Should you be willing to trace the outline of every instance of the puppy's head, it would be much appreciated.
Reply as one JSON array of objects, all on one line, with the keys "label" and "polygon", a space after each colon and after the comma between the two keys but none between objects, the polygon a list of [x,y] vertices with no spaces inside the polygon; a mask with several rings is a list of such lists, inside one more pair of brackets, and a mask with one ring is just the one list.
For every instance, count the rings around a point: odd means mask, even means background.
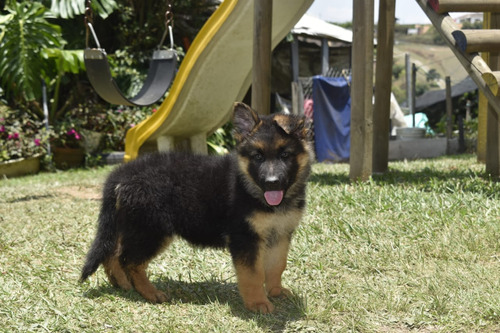
[{"label": "puppy's head", "polygon": [[278,206],[297,195],[297,187],[304,186],[310,171],[310,166],[312,159],[311,134],[310,125],[305,117],[292,115],[276,114],[265,116],[258,115],[252,108],[242,103],[235,103],[233,121],[234,127],[234,134],[237,144],[238,159],[240,170],[246,181],[248,191],[255,197],[270,206]]}]

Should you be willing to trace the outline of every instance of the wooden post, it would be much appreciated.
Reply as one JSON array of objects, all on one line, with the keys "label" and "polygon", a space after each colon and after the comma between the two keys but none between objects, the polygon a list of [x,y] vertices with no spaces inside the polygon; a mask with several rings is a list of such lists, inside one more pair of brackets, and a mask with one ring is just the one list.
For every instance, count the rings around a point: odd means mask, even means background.
[{"label": "wooden post", "polygon": [[389,142],[390,130],[390,104],[392,81],[392,67],[394,36],[395,12],[395,0],[380,0],[377,39],[376,71],[375,92],[375,99],[373,119],[373,172],[378,173],[385,173],[388,169]]},{"label": "wooden post", "polygon": [[[410,56],[407,52],[405,55],[406,81],[407,103],[408,109],[411,115],[413,110],[412,101],[413,101],[412,94],[413,91],[412,86],[411,65]],[[414,127],[414,123],[413,122],[412,127]]]},{"label": "wooden post", "polygon": [[325,38],[323,38],[322,41],[322,63],[321,61],[322,67],[322,75],[325,76],[326,76],[329,68],[329,51],[328,40]]},{"label": "wooden post", "polygon": [[450,78],[448,75],[445,79],[446,87],[446,126],[447,124],[446,131],[446,139],[447,137],[446,146],[446,154],[450,154],[451,151],[450,146],[450,141],[452,137],[452,111],[453,107],[452,105],[451,84]]},{"label": "wooden post", "polygon": [[251,101],[252,107],[261,114],[270,114],[271,77],[271,55],[272,49],[271,45],[272,35],[272,1],[266,0],[254,0],[254,23],[253,46],[253,62],[252,97]]},{"label": "wooden post", "polygon": [[[477,156],[478,162],[486,163],[486,144],[487,118],[488,102],[487,98],[484,94],[480,88],[478,99],[478,127],[477,150]],[[490,21],[491,17],[490,13],[483,13],[483,29],[490,29]],[[489,55],[487,52],[483,52],[481,55],[485,63],[489,63]]]},{"label": "wooden post", "polygon": [[416,110],[416,72],[417,72],[415,63],[412,63],[411,90],[411,105],[412,123],[412,127],[416,127],[416,122],[415,118]]},{"label": "wooden post", "polygon": [[372,106],[373,84],[373,32],[374,24],[373,20],[374,12],[374,0],[353,1],[353,45],[352,56],[353,60],[352,73],[351,98],[351,122],[350,171],[350,179],[364,181],[369,179],[372,173],[373,123],[373,110]]},{"label": "wooden post", "polygon": [[[490,174],[493,177],[500,177],[500,152],[499,119],[498,114],[490,103],[488,103],[487,114],[486,146],[486,173]],[[489,66],[492,71],[500,70],[500,52],[489,52]],[[500,13],[491,13],[490,20],[490,29],[500,29]]]},{"label": "wooden post", "polygon": [[292,98],[292,114],[303,114],[303,103],[302,88],[299,82],[299,44],[297,36],[293,34],[293,40],[291,44],[291,56],[292,78],[291,86]]}]

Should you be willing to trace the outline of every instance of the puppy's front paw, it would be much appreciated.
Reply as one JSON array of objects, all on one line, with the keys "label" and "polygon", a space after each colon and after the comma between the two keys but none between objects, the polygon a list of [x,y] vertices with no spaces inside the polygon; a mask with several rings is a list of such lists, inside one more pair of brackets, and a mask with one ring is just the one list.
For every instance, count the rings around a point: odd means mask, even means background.
[{"label": "puppy's front paw", "polygon": [[285,288],[281,287],[273,287],[268,291],[268,295],[271,297],[289,297],[293,296],[292,292],[289,290]]},{"label": "puppy's front paw", "polygon": [[266,300],[265,301],[252,303],[248,304],[245,304],[245,307],[251,311],[260,313],[264,314],[271,313],[275,310],[273,305],[270,301]]},{"label": "puppy's front paw", "polygon": [[161,291],[155,289],[153,292],[153,290],[146,293],[141,294],[145,299],[154,304],[157,304],[166,302],[168,299],[168,298],[167,294]]}]

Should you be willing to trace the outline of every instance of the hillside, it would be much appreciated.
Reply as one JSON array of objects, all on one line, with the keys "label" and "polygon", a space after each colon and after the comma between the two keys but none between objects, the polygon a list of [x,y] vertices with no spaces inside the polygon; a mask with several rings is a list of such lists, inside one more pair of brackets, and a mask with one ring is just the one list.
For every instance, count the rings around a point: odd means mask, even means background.
[{"label": "hillside", "polygon": [[[417,68],[417,88],[426,89],[444,89],[445,85],[445,77],[450,76],[452,85],[462,81],[467,75],[467,73],[449,47],[445,46],[406,42],[396,42],[394,46],[394,66],[405,66],[405,54],[410,53],[410,61],[416,64]],[[393,78],[393,89],[400,102],[405,99],[405,92],[406,78],[404,69],[400,74],[398,79]],[[439,74],[440,78],[433,82],[427,82],[427,73],[433,69]]]}]

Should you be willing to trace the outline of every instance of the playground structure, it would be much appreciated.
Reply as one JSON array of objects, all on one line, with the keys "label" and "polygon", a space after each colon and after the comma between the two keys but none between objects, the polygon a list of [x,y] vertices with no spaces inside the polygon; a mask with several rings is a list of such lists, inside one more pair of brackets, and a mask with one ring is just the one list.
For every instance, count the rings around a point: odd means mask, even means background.
[{"label": "playground structure", "polygon": [[[499,86],[500,74],[500,41],[498,31],[500,27],[500,0],[484,0],[480,1],[466,0],[429,0],[427,4],[425,0],[416,0],[445,40],[457,58],[481,91],[479,113],[478,159],[486,163],[486,172],[495,177],[500,176],[500,149],[499,132],[500,96]],[[483,30],[461,30],[449,16],[447,12],[484,12]]]},{"label": "playground structure", "polygon": [[[168,151],[179,145],[184,145],[193,152],[207,153],[206,136],[229,120],[230,112],[235,101],[242,100],[252,81],[252,49],[254,1],[240,0],[225,0],[208,20],[196,37],[188,51],[177,73],[167,97],[152,116],[128,131],[126,138],[125,161],[135,159],[140,152],[153,150]],[[313,0],[273,0],[272,5],[272,23],[271,48],[275,47],[286,35],[307,10]]]},{"label": "playground structure", "polygon": [[[182,144],[194,152],[206,153],[206,136],[228,120],[233,102],[242,99],[252,82],[252,31],[263,27],[252,29],[253,7],[254,1],[225,0],[200,31],[179,70],[168,96],[154,115],[127,133],[125,160],[133,160],[141,152],[152,150],[169,151]],[[353,2],[352,85],[350,179],[367,180],[374,173],[387,172],[389,155],[389,120],[391,84],[392,52],[394,40],[395,0],[379,0],[377,67],[375,78],[375,106],[372,108],[373,62],[373,25],[374,0]],[[500,12],[500,0],[415,0],[421,7],[483,93],[480,103],[479,156],[481,160],[483,146],[487,172],[494,176],[500,176],[499,130],[498,121],[500,106],[498,83],[500,79],[500,45],[495,30],[461,31],[447,13],[464,11],[471,12]],[[286,35],[311,4],[313,0],[275,0],[272,4],[272,49]],[[492,13],[485,15],[485,28],[498,28],[500,24],[500,15]],[[259,63],[253,54],[253,62]],[[477,52],[483,52],[482,58]]]},{"label": "playground structure", "polygon": [[[373,112],[370,104],[372,87],[371,80],[373,76],[373,47],[372,40],[374,0],[353,2],[353,49],[351,129],[351,145],[350,178],[365,180],[371,176],[372,172],[382,173],[388,170],[388,152],[389,140],[388,135],[389,103],[391,80],[392,54],[394,39],[395,0],[380,0],[377,42],[377,69],[375,75],[375,105]],[[436,29],[441,34],[464,68],[475,82],[482,93],[482,102],[480,99],[478,153],[480,161],[483,155],[486,165],[486,172],[495,177],[500,176],[500,143],[498,115],[500,111],[500,101],[498,85],[500,78],[500,42],[497,31],[491,29],[500,28],[500,0],[415,0],[427,15]],[[484,30],[462,31],[449,16],[447,12],[485,12]],[[483,52],[481,57],[477,52]]]}]

